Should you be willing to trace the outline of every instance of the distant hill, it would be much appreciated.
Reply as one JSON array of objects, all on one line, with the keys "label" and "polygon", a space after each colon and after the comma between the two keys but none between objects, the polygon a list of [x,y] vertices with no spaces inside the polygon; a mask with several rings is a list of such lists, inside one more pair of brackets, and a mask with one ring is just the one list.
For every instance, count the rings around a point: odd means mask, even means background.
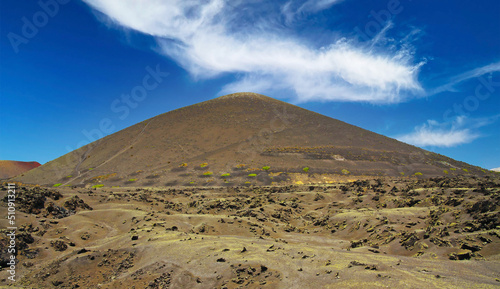
[{"label": "distant hill", "polygon": [[465,174],[484,175],[482,169],[398,141],[314,112],[265,96],[253,93],[236,93],[165,113],[139,123],[76,150],[16,178],[20,181],[46,185],[88,185],[101,184],[107,186],[224,185],[252,184],[257,185],[275,183],[285,180],[295,173],[320,176],[330,174],[344,176],[415,176],[424,177]]},{"label": "distant hill", "polygon": [[0,179],[6,179],[19,175],[32,169],[41,166],[41,164],[37,162],[26,162],[18,161],[0,160]]}]

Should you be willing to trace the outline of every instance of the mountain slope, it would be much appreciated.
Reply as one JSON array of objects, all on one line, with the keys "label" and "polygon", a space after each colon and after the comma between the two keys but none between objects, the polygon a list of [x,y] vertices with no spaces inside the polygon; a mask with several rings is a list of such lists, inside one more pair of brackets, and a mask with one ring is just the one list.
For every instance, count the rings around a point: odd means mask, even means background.
[{"label": "mountain slope", "polygon": [[[287,103],[254,93],[236,93],[165,113],[139,123],[65,155],[15,179],[26,183],[79,185],[88,184],[124,185],[129,184],[139,185],[208,184],[212,185],[249,183],[258,184],[281,180],[279,173],[303,172],[304,166],[309,168],[308,174],[321,173],[352,175],[416,175],[428,176],[469,173],[482,174],[481,169],[448,158],[298,107]],[[230,173],[223,184],[220,174]],[[257,174],[255,180],[247,175],[253,171]],[[270,171],[262,171],[262,166],[271,166]]]},{"label": "mountain slope", "polygon": [[41,166],[41,164],[37,162],[26,162],[18,161],[0,160],[0,179],[6,179],[19,175],[32,169]]}]

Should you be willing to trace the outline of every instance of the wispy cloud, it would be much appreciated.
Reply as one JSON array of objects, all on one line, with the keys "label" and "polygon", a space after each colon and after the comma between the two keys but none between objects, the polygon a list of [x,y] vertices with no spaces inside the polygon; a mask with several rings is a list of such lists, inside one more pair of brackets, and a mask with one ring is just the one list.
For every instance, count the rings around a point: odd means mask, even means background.
[{"label": "wispy cloud", "polygon": [[329,8],[335,4],[342,2],[344,0],[310,0],[306,1],[296,0],[290,0],[281,6],[281,11],[285,19],[287,24],[289,24],[296,20],[297,17],[301,17],[310,14],[318,12]]},{"label": "wispy cloud", "polygon": [[456,91],[456,86],[461,83],[470,79],[479,77],[486,74],[496,72],[500,72],[500,62],[496,62],[477,68],[473,69],[455,76],[450,79],[447,83],[436,88],[430,91],[429,90],[429,95],[434,95],[442,92],[449,91]]},{"label": "wispy cloud", "polygon": [[399,137],[400,141],[418,146],[425,147],[431,146],[440,147],[452,147],[471,142],[477,138],[478,138],[478,135],[474,134],[468,129],[462,129],[458,130],[454,129],[448,130],[437,128],[424,124],[418,128],[413,133]]},{"label": "wispy cloud", "polygon": [[414,145],[424,147],[454,147],[463,144],[469,143],[482,136],[477,129],[496,122],[500,117],[499,115],[489,117],[481,118],[468,118],[464,116],[456,117],[451,123],[441,123],[434,120],[429,120],[425,123],[419,126],[415,127],[414,132],[396,137],[400,141]]},{"label": "wispy cloud", "polygon": [[[376,103],[396,103],[421,92],[422,88],[418,80],[418,74],[421,62],[415,61],[411,49],[388,47],[383,51],[377,51],[368,44],[362,44],[343,38],[338,38],[325,47],[315,47],[313,39],[303,39],[291,34],[285,26],[275,24],[288,15],[300,13],[314,13],[334,6],[339,0],[305,1],[289,1],[284,4],[255,0],[251,1],[197,0],[173,0],[169,1],[157,0],[140,1],[130,0],[83,0],[120,26],[135,30],[154,36],[158,43],[160,52],[177,62],[197,79],[207,79],[230,73],[235,75],[238,80],[223,87],[221,93],[249,90],[262,93],[277,91],[284,92],[298,102],[315,100],[358,101]],[[266,8],[266,17],[256,17],[255,9],[265,4],[275,6]],[[249,26],[241,23],[251,22]]]}]

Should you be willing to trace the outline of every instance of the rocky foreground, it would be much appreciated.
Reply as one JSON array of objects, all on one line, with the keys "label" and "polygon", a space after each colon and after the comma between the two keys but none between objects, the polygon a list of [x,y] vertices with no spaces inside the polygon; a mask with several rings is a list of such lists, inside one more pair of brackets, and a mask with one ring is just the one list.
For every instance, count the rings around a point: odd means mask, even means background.
[{"label": "rocky foreground", "polygon": [[[16,201],[18,230],[16,238],[19,251],[16,283],[10,282],[5,267],[0,273],[1,284],[22,288],[379,288],[498,288],[500,281],[500,180],[496,178],[459,177],[424,180],[406,179],[376,179],[332,184],[270,187],[170,188],[105,188],[88,189],[78,188],[45,188],[18,184]],[[0,238],[0,266],[7,267],[7,230],[2,230]],[[7,216],[7,186],[3,183],[1,210]],[[1,220],[1,228],[8,227],[6,218]]]}]

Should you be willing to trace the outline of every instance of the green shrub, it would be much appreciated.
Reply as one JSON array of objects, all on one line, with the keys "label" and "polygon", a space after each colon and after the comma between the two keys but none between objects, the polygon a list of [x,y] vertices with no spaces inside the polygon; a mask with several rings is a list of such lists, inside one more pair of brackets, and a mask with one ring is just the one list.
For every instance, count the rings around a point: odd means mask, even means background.
[{"label": "green shrub", "polygon": [[270,166],[266,166],[262,167],[263,170],[268,171],[270,168]]},{"label": "green shrub", "polygon": [[258,174],[252,173],[247,176],[249,177],[256,177],[257,175]]},{"label": "green shrub", "polygon": [[446,170],[443,171],[444,174],[448,174],[448,171]]},{"label": "green shrub", "polygon": [[96,184],[98,185],[93,185],[92,188],[99,188],[104,187],[104,184]]},{"label": "green shrub", "polygon": [[213,173],[209,171],[205,172],[202,174],[205,176],[209,176],[213,175]]},{"label": "green shrub", "polygon": [[404,172],[400,172],[401,176],[404,176],[406,174]]},{"label": "green shrub", "polygon": [[95,168],[89,168],[88,170],[90,171],[94,169]]},{"label": "green shrub", "polygon": [[188,164],[187,163],[183,163],[179,165],[180,168],[185,167],[187,167]]},{"label": "green shrub", "polygon": [[306,174],[309,170],[309,167],[304,167],[303,170]]},{"label": "green shrub", "polygon": [[72,178],[72,175],[68,175],[68,176],[65,177],[67,178]]},{"label": "green shrub", "polygon": [[199,167],[203,168],[209,165],[207,163],[203,163],[199,165],[201,166]]},{"label": "green shrub", "polygon": [[421,176],[424,175],[420,172],[417,172],[413,175],[417,176]]},{"label": "green shrub", "polygon": [[138,179],[129,179],[128,182],[134,182]]},{"label": "green shrub", "polygon": [[346,169],[342,169],[341,173],[342,171],[342,174],[346,175],[351,173]]},{"label": "green shrub", "polygon": [[222,177],[229,177],[230,175],[230,173],[225,173],[220,176]]},{"label": "green shrub", "polygon": [[456,171],[456,168],[450,168],[451,171]]},{"label": "green shrub", "polygon": [[58,187],[62,185],[61,183],[57,183],[59,184],[54,184],[53,187]]},{"label": "green shrub", "polygon": [[468,173],[468,170],[464,168],[463,171],[467,173]]}]

